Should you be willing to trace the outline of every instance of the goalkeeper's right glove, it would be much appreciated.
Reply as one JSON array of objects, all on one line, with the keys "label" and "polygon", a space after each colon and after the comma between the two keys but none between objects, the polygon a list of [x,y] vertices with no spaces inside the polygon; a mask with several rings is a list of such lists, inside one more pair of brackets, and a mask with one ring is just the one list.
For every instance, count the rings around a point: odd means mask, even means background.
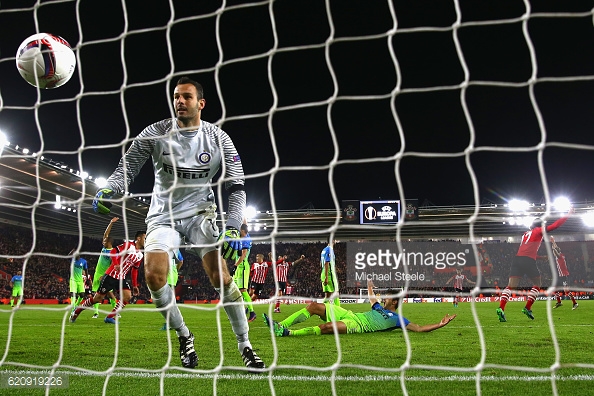
[{"label": "goalkeeper's right glove", "polygon": [[96,213],[103,214],[109,214],[111,210],[109,209],[112,207],[112,203],[104,201],[106,199],[111,199],[114,194],[114,191],[108,188],[103,188],[98,191],[92,203],[93,209]]},{"label": "goalkeeper's right glove", "polygon": [[221,250],[221,256],[225,259],[231,259],[236,260],[239,256],[239,252],[241,249],[241,244],[239,232],[234,228],[228,228],[225,233],[220,235],[219,240],[223,239],[223,242]]}]

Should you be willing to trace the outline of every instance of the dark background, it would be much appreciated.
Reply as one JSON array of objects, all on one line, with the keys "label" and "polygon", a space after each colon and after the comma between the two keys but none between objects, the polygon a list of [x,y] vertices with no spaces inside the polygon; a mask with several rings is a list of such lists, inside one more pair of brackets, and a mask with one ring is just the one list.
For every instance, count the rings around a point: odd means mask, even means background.
[{"label": "dark background", "polygon": [[[575,203],[594,200],[591,173],[594,163],[594,52],[593,1],[530,1],[530,11],[522,1],[428,1],[279,0],[272,3],[227,0],[224,11],[219,1],[126,1],[124,10],[120,0],[50,2],[26,0],[1,1],[0,8],[0,127],[12,142],[82,169],[94,176],[109,176],[129,141],[147,125],[172,115],[171,95],[176,79],[186,74],[204,84],[207,102],[202,119],[220,124],[232,137],[242,157],[247,179],[248,203],[263,209],[333,208],[345,199],[384,199],[415,198],[423,205],[461,205],[490,202],[503,203],[514,197],[537,202],[563,194]],[[20,78],[13,61],[17,48],[26,37],[39,31],[61,35],[73,46],[79,58],[75,75],[65,86],[40,92]],[[151,193],[153,177],[150,162],[130,189],[135,193]]]}]

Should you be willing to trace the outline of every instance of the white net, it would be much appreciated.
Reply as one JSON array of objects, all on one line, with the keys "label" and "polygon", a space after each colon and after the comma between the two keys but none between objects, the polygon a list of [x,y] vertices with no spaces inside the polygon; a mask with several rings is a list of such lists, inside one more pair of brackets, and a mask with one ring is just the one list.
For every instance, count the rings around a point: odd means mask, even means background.
[{"label": "white net", "polygon": [[[317,240],[350,228],[339,224],[341,200],[418,198],[441,205],[474,205],[474,212],[457,221],[442,221],[443,227],[468,223],[467,239],[473,241],[491,235],[477,235],[474,228],[482,201],[496,202],[517,193],[548,205],[556,194],[568,190],[587,208],[593,192],[586,174],[593,164],[594,43],[593,6],[590,1],[565,2],[379,1],[206,1],[2,1],[0,10],[0,127],[12,144],[3,156],[5,167],[2,208],[4,224],[29,225],[33,236],[6,228],[3,233],[15,236],[16,249],[6,237],[2,257],[4,278],[22,267],[27,291],[27,270],[43,295],[61,275],[39,270],[57,261],[68,262],[67,252],[75,246],[92,261],[97,259],[98,247],[84,237],[100,237],[108,221],[86,215],[95,186],[65,177],[59,187],[76,195],[57,206],[72,213],[69,224],[47,213],[56,203],[39,166],[42,157],[52,158],[52,166],[96,176],[108,176],[134,136],[148,124],[172,116],[171,91],[179,76],[188,75],[204,85],[207,104],[202,117],[222,127],[232,137],[244,164],[248,202],[276,212],[312,206],[336,211],[336,220],[324,229],[311,230],[307,240]],[[125,310],[138,329],[118,325],[115,333],[90,321],[76,328],[67,325],[68,307],[44,305],[21,310],[2,313],[4,352],[0,365],[4,387],[10,375],[52,372],[70,374],[70,388],[109,395],[124,385],[148,394],[192,394],[198,386],[219,395],[245,391],[247,381],[259,393],[286,394],[311,393],[321,388],[325,394],[351,394],[367,386],[410,393],[482,394],[523,391],[531,384],[537,392],[558,394],[567,389],[581,389],[593,377],[590,357],[566,345],[580,341],[580,350],[589,350],[590,321],[543,309],[529,331],[518,320],[513,325],[524,338],[514,349],[529,352],[519,357],[497,340],[518,336],[509,327],[502,331],[492,310],[475,303],[428,343],[433,347],[423,349],[418,335],[401,332],[391,340],[370,335],[329,337],[330,342],[306,337],[293,345],[275,337],[262,325],[251,324],[250,338],[270,369],[270,375],[255,377],[236,371],[241,365],[224,311],[216,305],[186,305],[182,312],[197,337],[197,350],[205,354],[197,370],[180,370],[175,336],[150,331],[161,317],[136,305]],[[23,39],[37,32],[50,32],[64,37],[76,51],[78,65],[73,79],[56,90],[39,91],[23,82],[15,68],[15,52]],[[276,218],[262,237],[252,236],[276,257],[290,249],[277,243],[291,240],[291,231],[281,232]],[[445,312],[411,303],[398,311],[413,321],[432,323]],[[129,189],[135,198],[150,198],[153,177],[147,165]],[[81,361],[79,341],[88,336],[107,346],[89,361]],[[185,285],[196,302],[217,297],[204,282]],[[129,213],[114,234],[130,238],[142,222]],[[319,244],[307,247],[314,284],[319,289]],[[585,281],[590,280],[589,244],[566,247],[580,254]],[[69,229],[73,239],[63,238],[53,252],[44,232]],[[30,356],[20,334],[34,335],[42,358]],[[20,172],[35,177],[33,190],[17,183]],[[452,291],[428,290],[426,297],[453,297]],[[392,228],[398,242],[402,240],[406,222]],[[589,293],[592,285],[584,281],[572,290]],[[352,361],[351,355],[374,354],[379,356]],[[61,328],[55,335],[48,335],[45,326]],[[187,256],[186,269],[200,264]],[[321,349],[314,352],[302,346],[310,344]]]}]

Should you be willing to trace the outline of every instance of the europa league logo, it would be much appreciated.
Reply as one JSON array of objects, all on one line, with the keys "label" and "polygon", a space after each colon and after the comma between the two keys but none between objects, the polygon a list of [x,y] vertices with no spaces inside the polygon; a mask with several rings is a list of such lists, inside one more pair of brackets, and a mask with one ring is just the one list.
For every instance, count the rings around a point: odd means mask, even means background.
[{"label": "europa league logo", "polygon": [[366,219],[371,221],[372,220],[376,219],[377,214],[377,210],[372,206],[369,206],[365,209],[364,214]]}]

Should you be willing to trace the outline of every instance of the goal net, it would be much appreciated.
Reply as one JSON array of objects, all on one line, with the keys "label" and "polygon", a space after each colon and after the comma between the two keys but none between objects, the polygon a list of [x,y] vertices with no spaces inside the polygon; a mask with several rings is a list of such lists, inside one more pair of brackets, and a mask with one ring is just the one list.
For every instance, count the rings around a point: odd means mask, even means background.
[{"label": "goal net", "polygon": [[[594,112],[594,10],[591,1],[407,1],[154,1],[2,0],[0,8],[0,129],[7,138],[0,169],[0,274],[4,305],[0,307],[0,388],[43,388],[47,393],[115,394],[228,394],[248,391],[259,394],[353,394],[357,392],[448,395],[529,392],[536,394],[588,393],[594,374],[589,297],[593,294],[590,235],[572,219],[555,235],[572,271],[570,288],[580,307],[573,310],[567,292],[558,310],[547,288],[559,278],[549,240],[541,246],[543,283],[531,320],[521,313],[531,285],[524,282],[510,297],[507,323],[500,323],[495,312],[523,231],[516,213],[503,220],[510,232],[480,227],[481,221],[499,221],[491,211],[519,196],[533,203],[530,210],[552,223],[561,215],[552,204],[557,194],[570,194],[581,214],[590,213]],[[71,308],[63,291],[70,274],[71,248],[95,265],[109,217],[93,214],[89,206],[102,177],[108,177],[139,132],[152,123],[175,116],[172,91],[181,76],[188,76],[204,85],[206,104],[201,118],[219,126],[232,138],[245,172],[247,202],[273,214],[267,224],[252,223],[252,264],[258,252],[270,261],[268,288],[263,291],[270,304],[252,304],[259,319],[250,323],[249,340],[268,368],[263,376],[246,372],[225,312],[198,258],[184,252],[183,279],[175,288],[186,324],[194,332],[200,361],[196,369],[184,369],[179,363],[178,340],[155,310],[141,272],[141,303],[127,305],[115,327],[102,322],[111,309],[106,300],[96,321],[88,311],[74,324],[67,322]],[[443,241],[467,245],[467,257],[475,257],[460,304],[450,304],[458,294],[447,280],[454,275],[448,268],[432,271],[423,285],[397,284],[405,298],[396,311],[414,325],[388,332],[280,338],[262,322],[262,313],[295,329],[328,329],[314,312],[304,311],[307,303],[323,298],[320,270],[321,241],[340,236],[335,252],[341,297],[366,299],[363,285],[349,285],[346,244],[386,238],[399,249],[416,239],[428,244]],[[45,31],[65,38],[76,52],[77,66],[73,78],[61,88],[40,91],[20,78],[15,66],[15,52],[26,36]],[[115,205],[125,211],[112,232],[115,239],[132,239],[143,225],[155,178],[148,163]],[[390,225],[344,224],[344,200],[401,201],[403,220]],[[292,262],[305,255],[292,276],[291,305],[275,305],[283,300],[276,257]],[[12,275],[22,274],[25,305],[11,310]],[[220,223],[228,211],[224,179],[213,179]],[[406,220],[413,197],[428,216]],[[358,314],[369,311],[368,303],[342,306]],[[333,214],[320,228],[317,209]],[[449,314],[458,314],[454,321],[442,326]],[[48,384],[44,378],[59,378],[62,382]],[[299,209],[297,222],[290,214]]]}]

